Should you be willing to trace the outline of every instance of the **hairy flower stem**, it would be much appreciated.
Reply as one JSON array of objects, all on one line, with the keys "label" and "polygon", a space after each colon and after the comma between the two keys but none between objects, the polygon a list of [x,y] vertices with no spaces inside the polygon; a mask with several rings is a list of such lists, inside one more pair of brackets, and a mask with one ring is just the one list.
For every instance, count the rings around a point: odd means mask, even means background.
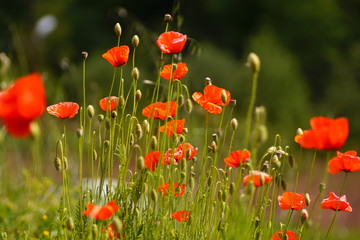
[{"label": "hairy flower stem", "polygon": [[333,227],[335,223],[339,210],[338,208],[339,208],[341,200],[340,199],[343,193],[344,188],[346,181],[348,173],[349,172],[345,172],[345,174],[343,182],[340,190],[339,201],[338,201],[336,210],[333,218],[326,235],[325,240],[327,240],[330,236],[331,232],[332,234]]},{"label": "hairy flower stem", "polygon": [[250,101],[247,113],[246,122],[245,135],[244,139],[244,143],[243,145],[246,150],[248,148],[251,130],[252,117],[255,103],[256,97],[257,86],[258,76],[258,72],[254,72],[253,75],[252,84],[252,88]]}]

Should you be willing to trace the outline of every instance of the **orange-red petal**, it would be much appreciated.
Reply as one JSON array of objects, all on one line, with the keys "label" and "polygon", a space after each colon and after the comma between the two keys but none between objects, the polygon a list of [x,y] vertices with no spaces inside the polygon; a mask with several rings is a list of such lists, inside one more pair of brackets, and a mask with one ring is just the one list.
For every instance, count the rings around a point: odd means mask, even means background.
[{"label": "orange-red petal", "polygon": [[48,113],[55,116],[59,118],[72,118],[77,114],[79,109],[79,105],[77,103],[71,102],[60,102],[60,103],[49,106],[46,109]]},{"label": "orange-red petal", "polygon": [[299,210],[306,207],[305,199],[304,194],[297,193],[291,192],[285,192],[280,196],[278,196],[278,202],[281,209],[286,210],[288,209]]},{"label": "orange-red petal", "polygon": [[352,212],[352,209],[349,203],[348,203],[345,195],[338,197],[335,193],[331,192],[329,193],[329,197],[323,200],[321,204],[321,208],[324,209],[331,209],[335,211],[337,210],[340,211]]},{"label": "orange-red petal", "polygon": [[264,172],[253,170],[254,171],[250,171],[248,175],[244,177],[243,182],[244,186],[245,186],[250,182],[248,181],[252,181],[252,183],[255,187],[259,187],[270,182],[272,180],[272,176],[271,176]]},{"label": "orange-red petal", "polygon": [[185,120],[186,119],[181,119],[183,120],[173,120],[169,121],[165,124],[164,125],[159,127],[159,131],[161,132],[165,132],[165,134],[171,137],[172,137],[174,133],[179,134],[181,134],[184,128]]},{"label": "orange-red petal", "polygon": [[92,218],[98,220],[105,220],[111,217],[120,207],[118,204],[117,206],[115,200],[108,202],[106,205],[102,206],[97,206],[93,204],[87,204],[86,209],[83,213],[84,213],[84,215]]},{"label": "orange-red petal", "polygon": [[118,101],[118,97],[114,96],[112,96],[103,98],[99,101],[99,105],[102,110],[107,111],[111,111],[115,109],[117,105]]},{"label": "orange-red petal", "polygon": [[295,232],[291,231],[286,231],[287,238],[286,239],[284,235],[283,237],[285,231],[284,230],[276,232],[272,235],[271,240],[285,240],[283,239],[292,240],[300,240],[299,236],[296,235]]},{"label": "orange-red petal", "polygon": [[172,214],[171,217],[180,222],[186,222],[188,221],[190,216],[190,212],[189,212],[185,210],[183,211],[178,211]]},{"label": "orange-red petal", "polygon": [[145,156],[144,161],[145,165],[149,170],[154,171],[155,171],[156,167],[157,167],[160,156],[160,151],[153,151],[155,152],[150,152]]},{"label": "orange-red petal", "polygon": [[115,67],[117,67],[125,65],[127,63],[130,50],[128,46],[124,45],[121,46],[112,48],[102,55],[102,57],[108,61],[109,63]]},{"label": "orange-red petal", "polygon": [[246,160],[250,159],[250,155],[251,155],[250,151],[246,150],[239,150],[231,152],[229,156],[223,160],[229,167],[236,167],[236,168],[240,166],[240,164],[242,164],[246,163]]},{"label": "orange-red petal", "polygon": [[174,54],[178,53],[182,51],[185,45],[187,40],[187,36],[183,34],[177,32],[171,31],[167,31],[169,32],[162,33],[158,38],[156,42],[161,51],[166,54]]},{"label": "orange-red petal", "polygon": [[157,102],[149,105],[142,110],[142,114],[147,117],[150,118],[156,119],[160,119],[164,120],[170,117],[172,118],[175,117],[177,109],[177,104],[175,101],[172,101],[168,102]]},{"label": "orange-red petal", "polygon": [[185,76],[188,71],[188,69],[185,63],[180,62],[172,66],[171,64],[165,65],[160,73],[160,76],[169,81],[175,79],[181,79]]}]

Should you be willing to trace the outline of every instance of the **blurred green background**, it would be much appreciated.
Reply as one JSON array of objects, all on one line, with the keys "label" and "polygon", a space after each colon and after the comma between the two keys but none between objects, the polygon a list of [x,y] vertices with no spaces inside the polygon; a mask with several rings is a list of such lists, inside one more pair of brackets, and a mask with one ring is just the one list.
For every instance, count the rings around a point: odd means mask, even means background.
[{"label": "blurred green background", "polygon": [[162,20],[165,13],[173,13],[177,20],[172,23],[171,28],[189,35],[190,43],[183,56],[185,61],[191,66],[187,79],[191,92],[202,90],[204,77],[211,77],[217,85],[231,90],[233,97],[238,100],[238,113],[244,115],[248,103],[251,78],[249,71],[245,66],[246,58],[249,52],[254,51],[260,56],[262,63],[257,104],[266,106],[269,114],[270,134],[278,133],[292,139],[297,127],[309,128],[308,121],[311,116],[324,115],[331,117],[346,116],[350,119],[351,131],[348,146],[355,145],[354,139],[360,138],[360,90],[360,29],[357,25],[360,21],[360,2],[356,0],[341,1],[331,0],[272,1],[234,0],[219,1],[213,0],[181,1],[173,1],[118,0],[89,1],[71,0],[58,1],[52,0],[16,0],[0,2],[1,33],[0,51],[5,52],[12,60],[12,72],[7,76],[10,80],[32,71],[47,72],[47,85],[49,104],[65,99],[77,101],[81,75],[81,51],[89,51],[88,70],[89,92],[97,99],[105,94],[104,82],[110,84],[112,71],[108,63],[101,58],[101,54],[116,44],[113,27],[116,22],[120,22],[123,29],[122,44],[130,44],[131,36],[138,34],[141,40],[137,62],[142,74],[142,79],[155,79],[155,65],[159,52],[154,42],[164,28]]},{"label": "blurred green background", "polygon": [[[159,34],[164,31],[163,16],[167,13],[173,14],[176,20],[171,24],[170,29],[189,35],[189,41],[183,54],[183,61],[189,65],[189,72],[185,79],[191,93],[202,90],[205,77],[211,77],[216,85],[230,90],[233,98],[237,99],[236,115],[240,119],[244,118],[249,101],[251,82],[251,73],[245,65],[247,56],[251,51],[258,54],[262,63],[259,84],[257,105],[264,105],[268,111],[269,141],[273,141],[273,136],[278,132],[283,138],[283,145],[290,144],[294,145],[293,138],[298,127],[309,129],[309,118],[319,115],[334,117],[345,116],[349,118],[350,126],[350,136],[343,150],[355,149],[359,151],[360,125],[360,1],[356,0],[280,0],[276,1],[264,0],[255,1],[251,0],[185,0],[181,1],[109,0],[96,1],[92,0],[14,0],[0,2],[0,52],[5,52],[12,62],[9,72],[1,70],[1,84],[12,81],[18,77],[34,71],[44,73],[49,105],[61,101],[81,101],[81,52],[86,50],[89,54],[87,61],[87,96],[90,104],[97,105],[99,99],[107,95],[112,77],[113,69],[100,55],[116,45],[116,37],[113,30],[115,23],[119,22],[123,28],[122,44],[131,45],[131,39],[134,34],[139,35],[141,43],[138,49],[136,63],[141,73],[141,80],[156,80],[156,63],[160,55],[155,42]],[[147,97],[152,88],[141,83],[139,87]],[[353,191],[349,198],[354,203],[360,201],[360,196]],[[357,223],[354,219],[343,218],[344,225]],[[341,177],[335,176],[330,181],[336,185]],[[125,66],[125,71],[129,72],[130,67]],[[350,185],[347,190],[352,190]]]}]

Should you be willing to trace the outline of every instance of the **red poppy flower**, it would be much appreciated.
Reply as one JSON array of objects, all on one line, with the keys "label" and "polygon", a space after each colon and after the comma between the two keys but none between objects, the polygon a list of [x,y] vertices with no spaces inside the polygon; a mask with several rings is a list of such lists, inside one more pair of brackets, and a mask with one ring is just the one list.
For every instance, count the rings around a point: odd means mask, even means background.
[{"label": "red poppy flower", "polygon": [[177,109],[177,104],[175,101],[171,101],[169,102],[157,102],[149,105],[142,110],[142,114],[147,117],[150,118],[156,119],[160,119],[164,120],[169,117],[175,117]]},{"label": "red poppy flower", "polygon": [[27,137],[30,133],[30,123],[42,115],[45,110],[46,104],[45,89],[40,74],[36,73],[33,73],[19,78],[7,89],[0,92],[0,116],[9,134],[15,137]]},{"label": "red poppy flower", "polygon": [[[172,64],[165,65],[159,75],[165,79],[170,81],[170,79],[171,77],[171,80],[176,79],[180,79],[184,77],[188,71],[188,69],[185,63],[179,62],[181,63],[174,64],[175,66],[170,65]],[[173,71],[172,75],[171,72],[171,71]]]},{"label": "red poppy flower", "polygon": [[297,193],[291,192],[285,192],[280,196],[278,196],[278,200],[280,208],[284,210],[290,209],[295,210],[299,210],[306,207],[305,199],[304,194]]},{"label": "red poppy flower", "polygon": [[226,159],[225,157],[224,162],[230,167],[236,167],[236,168],[240,166],[240,164],[242,164],[246,163],[246,160],[250,159],[250,155],[251,155],[250,151],[246,150],[237,150],[239,151],[234,151],[230,153],[230,154]]},{"label": "red poppy flower", "polygon": [[257,187],[259,187],[263,185],[264,184],[266,184],[272,180],[272,176],[271,176],[264,172],[253,170],[254,171],[250,171],[248,175],[244,177],[243,182],[244,186],[246,186],[250,180],[251,181],[252,181],[254,186]]},{"label": "red poppy flower", "polygon": [[188,160],[191,160],[196,154],[198,150],[198,148],[194,148],[190,143],[185,143],[183,144],[179,144],[178,146],[173,153],[172,149],[168,149],[164,155],[163,159],[163,164],[167,165],[171,164],[171,163],[173,159],[173,162],[176,166],[180,161],[180,160],[184,158]]},{"label": "red poppy flower", "polygon": [[357,152],[355,151],[348,151],[344,153],[342,153],[338,151],[337,156],[331,159],[328,164],[328,170],[331,174],[335,174],[341,172],[341,171],[348,172],[360,171],[360,157],[357,156]]},{"label": "red poppy flower", "polygon": [[154,171],[158,164],[159,159],[161,154],[160,151],[153,151],[155,152],[150,152],[145,156],[144,161],[145,165],[149,170]]},{"label": "red poppy flower", "polygon": [[60,102],[60,103],[49,106],[46,109],[48,113],[55,116],[59,118],[73,118],[78,112],[79,106],[77,103],[71,102]]},{"label": "red poppy flower", "polygon": [[130,50],[128,46],[124,45],[121,46],[112,48],[102,55],[102,57],[115,67],[117,67],[125,65],[127,63]]},{"label": "red poppy flower", "polygon": [[299,143],[303,148],[309,148],[321,150],[339,150],[344,144],[348,136],[349,128],[348,119],[343,117],[334,119],[329,118],[320,116],[319,117],[315,117],[310,120],[311,130],[306,130],[300,135],[295,136],[295,142]]},{"label": "red poppy flower", "polygon": [[111,111],[115,109],[117,105],[118,101],[118,97],[114,96],[112,96],[103,98],[99,101],[99,105],[102,110],[107,111]]},{"label": "red poppy flower", "polygon": [[335,211],[337,210],[339,211],[352,212],[352,209],[350,205],[347,201],[346,196],[344,195],[339,198],[335,193],[331,192],[329,193],[329,197],[323,200],[321,204],[321,208],[324,209],[331,209]]},{"label": "red poppy flower", "polygon": [[178,53],[182,51],[185,45],[187,40],[187,36],[183,34],[177,32],[171,31],[167,31],[169,32],[162,33],[158,38],[156,42],[161,51],[166,54],[174,54]]},{"label": "red poppy flower", "polygon": [[180,222],[187,222],[189,220],[190,214],[188,211],[184,210],[185,211],[178,211],[172,214],[171,217]]},{"label": "red poppy flower", "polygon": [[181,134],[184,128],[185,120],[186,119],[181,119],[183,120],[173,120],[169,121],[165,124],[162,126],[160,126],[159,131],[161,132],[165,132],[165,134],[171,137],[173,136],[174,132],[177,134]]},{"label": "red poppy flower", "polygon": [[283,230],[281,231],[279,231],[272,235],[271,240],[281,240],[285,239],[290,240],[300,240],[299,236],[298,236],[292,231],[286,231],[287,238],[285,238],[284,233],[285,231]]},{"label": "red poppy flower", "polygon": [[[171,188],[171,194],[175,196],[181,196],[185,193],[185,189],[186,185],[184,183],[179,186],[179,182],[177,182],[173,184]],[[158,192],[162,192],[163,196],[167,196],[168,195],[169,187],[170,183],[163,183],[162,185],[158,187]]]},{"label": "red poppy flower", "polygon": [[103,228],[104,233],[106,230],[108,234],[108,238],[111,239],[115,238],[117,239],[121,238],[120,237],[118,233],[117,234],[114,228],[113,224],[111,224],[107,227]]},{"label": "red poppy flower", "polygon": [[86,209],[84,212],[84,215],[92,218],[98,220],[105,220],[111,217],[120,207],[119,205],[116,205],[116,201],[114,200],[109,202],[104,206],[97,206],[93,204],[87,204]]},{"label": "red poppy flower", "polygon": [[[217,87],[213,85],[208,85],[203,89],[204,94],[203,94],[199,92],[195,92],[192,96],[193,99],[202,107],[209,112],[213,114],[218,114],[222,112],[222,110],[221,106],[225,106],[229,104],[231,99],[231,97],[230,92],[222,88]],[[221,96],[223,91],[225,91],[226,97],[226,102],[224,103]]]}]

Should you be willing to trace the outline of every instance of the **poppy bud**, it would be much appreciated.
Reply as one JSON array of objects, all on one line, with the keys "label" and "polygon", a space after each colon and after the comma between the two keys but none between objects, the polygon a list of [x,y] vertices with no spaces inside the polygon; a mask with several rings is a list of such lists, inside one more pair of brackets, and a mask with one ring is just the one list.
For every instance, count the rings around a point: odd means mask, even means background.
[{"label": "poppy bud", "polygon": [[238,122],[236,118],[233,118],[230,123],[233,130],[236,130],[238,126]]},{"label": "poppy bud", "polygon": [[136,135],[138,139],[141,139],[143,135],[143,133],[142,128],[140,124],[136,124],[135,129]]},{"label": "poppy bud", "polygon": [[93,161],[96,161],[98,156],[97,157],[97,152],[94,148],[93,153]]},{"label": "poppy bud", "polygon": [[206,77],[205,80],[205,86],[211,85],[212,84],[212,80],[208,77]]},{"label": "poppy bud", "polygon": [[226,201],[228,197],[228,192],[227,191],[223,191],[222,196],[222,201],[225,202],[226,202]]},{"label": "poppy bud", "polygon": [[7,240],[8,238],[7,237],[7,233],[3,231],[3,233],[2,231],[0,235],[2,240]]},{"label": "poppy bud", "polygon": [[185,103],[185,99],[184,95],[180,94],[182,95],[179,95],[178,99],[177,103],[178,101],[178,106],[180,107]]},{"label": "poppy bud", "polygon": [[272,161],[276,169],[280,169],[281,165],[281,161],[280,163],[279,159],[277,155],[274,155],[272,159]]},{"label": "poppy bud", "polygon": [[260,60],[258,56],[254,53],[250,53],[247,60],[247,66],[251,69],[253,73],[259,73],[260,69]]},{"label": "poppy bud", "polygon": [[142,97],[142,93],[140,89],[136,90],[135,96],[137,101],[139,101]]},{"label": "poppy bud", "polygon": [[307,210],[306,209],[302,209],[301,212],[301,221],[303,225],[309,218],[309,215]]},{"label": "poppy bud", "polygon": [[256,119],[258,119],[261,124],[265,124],[266,120],[266,108],[263,106],[259,106],[255,108],[255,113]]},{"label": "poppy bud", "polygon": [[207,185],[210,187],[212,182],[212,178],[210,175],[207,181]]},{"label": "poppy bud", "polygon": [[116,216],[113,219],[112,224],[114,227],[115,232],[119,234],[121,233],[123,228],[123,224],[121,220]]},{"label": "poppy bud", "polygon": [[83,136],[83,128],[81,127],[82,128],[78,128],[76,131],[77,137],[79,138]]},{"label": "poppy bud", "polygon": [[107,120],[106,118],[105,122],[105,126],[108,131],[111,127],[111,124],[108,118]]},{"label": "poppy bud", "polygon": [[155,189],[152,189],[151,194],[151,198],[156,204],[158,200],[158,195]]},{"label": "poppy bud", "polygon": [[88,52],[84,51],[81,53],[81,55],[84,62],[86,60],[88,56]]},{"label": "poppy bud", "polygon": [[212,137],[213,141],[218,142],[218,134],[214,133],[213,132]]},{"label": "poppy bud", "polygon": [[145,119],[143,122],[143,128],[146,134],[147,132],[147,135],[150,131],[150,125],[148,121],[148,120]]},{"label": "poppy bud", "polygon": [[98,116],[98,120],[100,124],[104,119],[104,115],[103,114],[99,114]]},{"label": "poppy bud", "polygon": [[319,188],[320,193],[321,192],[326,188],[326,184],[324,183],[320,183]]},{"label": "poppy bud", "polygon": [[132,44],[134,48],[137,48],[138,46],[140,41],[138,35],[134,35],[132,38]]},{"label": "poppy bud", "polygon": [[156,136],[152,136],[151,138],[150,145],[153,150],[157,149],[158,143]]},{"label": "poppy bud", "polygon": [[281,185],[283,190],[286,191],[287,187],[286,181],[283,179],[281,179]]},{"label": "poppy bud", "polygon": [[120,37],[122,32],[122,29],[119,23],[116,23],[114,29],[115,33],[117,37]]},{"label": "poppy bud", "polygon": [[108,149],[110,145],[110,141],[108,140],[106,140],[102,143],[104,143],[104,147],[106,151]]},{"label": "poppy bud", "polygon": [[228,100],[227,97],[226,91],[224,88],[221,92],[221,99],[222,103],[226,104]]},{"label": "poppy bud", "polygon": [[217,145],[215,141],[212,141],[209,147],[213,152],[215,152],[217,148]]},{"label": "poppy bud", "polygon": [[189,185],[191,189],[193,189],[195,182],[194,178],[195,177],[191,176],[189,181]]},{"label": "poppy bud", "polygon": [[261,124],[262,125],[259,125],[257,130],[258,130],[259,135],[259,139],[258,139],[260,143],[262,143],[266,142],[266,141],[268,137],[268,132],[266,126]]},{"label": "poppy bud", "polygon": [[[182,180],[186,178],[186,172],[181,172],[180,175],[180,177]],[[183,161],[181,162],[185,162],[187,161]]]},{"label": "poppy bud", "polygon": [[231,196],[234,194],[235,188],[235,184],[236,183],[232,182],[229,187],[229,191]]},{"label": "poppy bud", "polygon": [[297,131],[297,135],[303,135],[303,130],[300,128],[298,128]]},{"label": "poppy bud", "polygon": [[95,240],[98,235],[98,228],[96,224],[92,224],[92,235]]},{"label": "poppy bud", "polygon": [[268,221],[267,228],[269,228],[269,230],[272,226],[272,222],[270,221]]},{"label": "poppy bud", "polygon": [[34,121],[32,123],[31,121],[30,128],[31,134],[35,139],[39,137],[41,132],[40,128],[38,124],[38,122]]},{"label": "poppy bud", "polygon": [[111,117],[114,119],[116,119],[118,114],[114,109],[112,112],[111,110]]},{"label": "poppy bud", "polygon": [[309,194],[307,192],[304,197],[305,199],[305,203],[308,207],[309,206],[311,201],[310,198]]},{"label": "poppy bud", "polygon": [[218,200],[221,201],[222,201],[222,197],[223,193],[222,190],[219,190],[218,193]]},{"label": "poppy bud", "polygon": [[61,160],[59,157],[56,157],[54,161],[55,168],[59,173],[61,170],[61,165],[62,167]]},{"label": "poppy bud", "polygon": [[64,169],[64,170],[68,170],[68,160],[66,156],[65,157],[64,155],[62,164]]},{"label": "poppy bud", "polygon": [[186,170],[187,164],[187,163],[186,159],[182,159],[180,162],[179,166],[181,170]]},{"label": "poppy bud", "polygon": [[95,111],[93,106],[92,105],[88,105],[87,109],[87,113],[90,118],[92,118],[94,115]]},{"label": "poppy bud", "polygon": [[68,230],[74,230],[75,226],[74,222],[72,218],[73,217],[69,217],[66,222],[66,226]]},{"label": "poppy bud", "polygon": [[138,69],[136,66],[135,68],[133,68],[132,73],[132,77],[136,82],[139,78],[139,74],[140,74]]},{"label": "poppy bud", "polygon": [[185,107],[188,113],[191,113],[192,109],[193,109],[193,105],[191,100],[189,99],[187,99],[185,103]]},{"label": "poppy bud", "polygon": [[120,96],[118,101],[118,105],[120,108],[124,107],[125,104],[125,100],[123,96]]},{"label": "poppy bud", "polygon": [[169,14],[165,14],[164,18],[164,22],[167,23],[172,21],[173,19],[173,17]]},{"label": "poppy bud", "polygon": [[231,99],[229,105],[233,107],[237,106],[236,105],[236,99]]}]

